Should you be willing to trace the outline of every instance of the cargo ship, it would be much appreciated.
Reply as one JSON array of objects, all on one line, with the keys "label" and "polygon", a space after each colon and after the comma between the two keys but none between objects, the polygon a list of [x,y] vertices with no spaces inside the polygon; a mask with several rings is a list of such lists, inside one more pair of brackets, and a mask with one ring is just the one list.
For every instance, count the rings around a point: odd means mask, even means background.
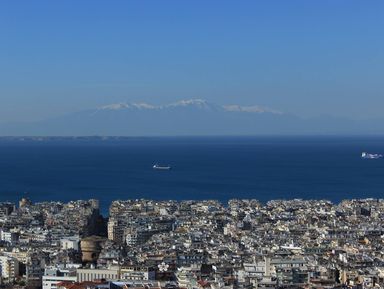
[{"label": "cargo ship", "polygon": [[153,169],[158,170],[170,170],[171,168],[171,166],[167,165],[169,166],[161,166],[157,164],[155,164],[154,166],[153,164]]}]

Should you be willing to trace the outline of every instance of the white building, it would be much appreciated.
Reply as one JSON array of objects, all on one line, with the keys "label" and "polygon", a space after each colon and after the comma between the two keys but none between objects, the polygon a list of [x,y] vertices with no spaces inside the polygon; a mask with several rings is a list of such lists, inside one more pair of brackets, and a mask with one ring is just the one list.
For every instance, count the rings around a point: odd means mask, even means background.
[{"label": "white building", "polygon": [[77,282],[92,281],[104,279],[107,280],[118,280],[119,278],[119,270],[117,269],[78,269],[77,272]]},{"label": "white building", "polygon": [[9,232],[1,230],[0,231],[0,240],[3,241],[7,242],[11,244],[17,242],[18,238],[18,234],[13,232]]},{"label": "white building", "polygon": [[17,259],[7,256],[0,256],[0,274],[3,279],[12,280],[19,276],[19,263]]},{"label": "white building", "polygon": [[50,268],[46,268],[45,271],[44,275],[42,278],[42,288],[45,289],[58,289],[57,284],[64,281],[75,282],[77,281],[76,273],[76,269],[64,269]]},{"label": "white building", "polygon": [[79,246],[80,240],[79,236],[73,236],[71,237],[67,237],[60,240],[61,248],[61,249],[66,250],[72,250],[79,251]]},{"label": "white building", "polygon": [[144,266],[132,266],[126,267],[121,268],[121,280],[144,281],[156,280],[155,279],[155,271],[152,269],[148,267]]}]

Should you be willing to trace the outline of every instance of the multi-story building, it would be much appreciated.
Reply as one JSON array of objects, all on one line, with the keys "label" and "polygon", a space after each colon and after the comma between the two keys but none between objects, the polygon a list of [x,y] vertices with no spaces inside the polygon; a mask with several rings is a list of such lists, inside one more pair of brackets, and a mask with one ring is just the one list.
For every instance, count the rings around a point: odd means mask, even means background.
[{"label": "multi-story building", "polygon": [[144,266],[130,266],[128,267],[124,266],[120,271],[120,279],[126,281],[146,281],[155,280],[155,270],[152,268]]},{"label": "multi-story building", "polygon": [[72,250],[79,251],[80,247],[79,248],[80,241],[80,237],[78,236],[72,236],[70,237],[63,238],[60,240],[61,248],[61,249],[66,250]]},{"label": "multi-story building", "polygon": [[15,209],[15,204],[7,202],[3,202],[5,203],[0,203],[0,217],[2,217],[9,216]]},{"label": "multi-story building", "polygon": [[118,280],[119,278],[119,270],[118,268],[114,269],[95,269],[92,268],[88,269],[77,269],[77,282],[92,281],[104,279],[107,280]]},{"label": "multi-story building", "polygon": [[17,233],[13,232],[5,231],[0,229],[0,240],[8,243],[12,244],[18,241],[18,239],[19,235]]},{"label": "multi-story building", "polygon": [[0,256],[0,274],[2,278],[11,281],[9,280],[14,280],[15,278],[19,276],[19,263],[17,259],[7,256]]},{"label": "multi-story building", "polygon": [[124,241],[124,227],[125,227],[120,220],[113,218],[111,218],[108,223],[108,239],[117,243],[118,243],[122,244]]},{"label": "multi-story building", "polygon": [[77,278],[76,273],[76,269],[66,269],[50,268],[46,268],[44,274],[42,278],[42,288],[45,289],[56,289],[58,288],[58,284],[65,281],[72,282],[76,282]]}]

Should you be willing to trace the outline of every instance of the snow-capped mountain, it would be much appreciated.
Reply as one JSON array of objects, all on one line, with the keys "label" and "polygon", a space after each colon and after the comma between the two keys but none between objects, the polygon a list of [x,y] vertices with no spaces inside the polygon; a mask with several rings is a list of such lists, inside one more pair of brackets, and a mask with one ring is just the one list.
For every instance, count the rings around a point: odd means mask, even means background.
[{"label": "snow-capped mountain", "polygon": [[239,112],[258,113],[266,113],[281,114],[283,113],[277,110],[271,109],[268,108],[255,105],[256,106],[249,106],[231,105],[227,105],[222,107],[227,111],[230,112]]},{"label": "snow-capped mountain", "polygon": [[273,109],[257,105],[245,106],[236,104],[220,105],[208,102],[202,99],[189,99],[167,104],[157,105],[140,102],[111,104],[34,123],[14,123],[0,125],[0,135],[21,136],[87,136],[91,135],[116,136],[150,136],[173,135],[222,135],[295,134],[332,134],[383,133],[381,122],[362,122],[358,123],[347,119],[324,117],[309,119],[305,119]]},{"label": "snow-capped mountain", "polygon": [[115,110],[134,109],[156,109],[160,108],[146,103],[117,103],[115,104],[111,104],[99,107],[97,110]]},{"label": "snow-capped mountain", "polygon": [[281,114],[279,111],[256,105],[252,106],[228,105],[219,105],[212,103],[206,101],[202,99],[189,99],[187,100],[182,100],[172,103],[164,105],[154,105],[146,103],[119,103],[102,106],[96,109],[96,111],[111,110],[111,111],[122,110],[156,110],[179,109],[190,109],[210,111],[235,112],[262,113],[266,113]]},{"label": "snow-capped mountain", "polygon": [[201,99],[190,99],[186,100],[183,100],[163,106],[163,108],[167,109],[168,108],[176,108],[174,109],[181,108],[185,108],[194,109],[207,110],[207,111],[220,109],[220,106],[216,105],[217,104],[210,103],[205,100]]}]

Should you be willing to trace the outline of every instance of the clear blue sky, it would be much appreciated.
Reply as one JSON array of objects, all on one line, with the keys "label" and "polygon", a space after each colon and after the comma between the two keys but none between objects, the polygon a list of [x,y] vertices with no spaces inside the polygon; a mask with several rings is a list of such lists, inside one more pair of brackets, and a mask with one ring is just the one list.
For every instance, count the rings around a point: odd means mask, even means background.
[{"label": "clear blue sky", "polygon": [[352,117],[380,117],[384,112],[384,2],[380,0],[373,1],[333,0],[230,1],[218,0],[170,1],[166,0],[146,1],[29,1],[0,1],[0,121],[37,119],[120,101],[145,101],[157,104],[170,102],[183,98],[202,98],[221,104],[257,104],[304,116],[327,114]]}]

